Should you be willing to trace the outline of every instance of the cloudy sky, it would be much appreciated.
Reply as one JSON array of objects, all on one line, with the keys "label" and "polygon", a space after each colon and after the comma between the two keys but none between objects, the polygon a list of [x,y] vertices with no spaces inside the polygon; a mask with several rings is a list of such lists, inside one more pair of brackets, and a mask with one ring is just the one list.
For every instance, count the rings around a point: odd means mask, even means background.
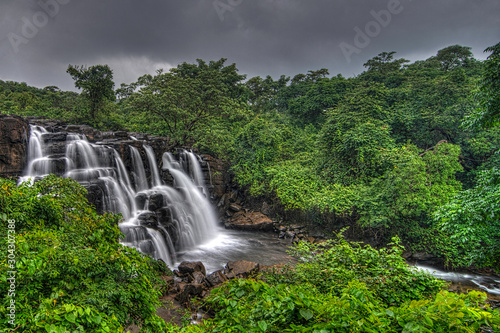
[{"label": "cloudy sky", "polygon": [[500,0],[0,0],[0,79],[23,82],[40,87],[55,85],[65,90],[74,90],[73,81],[65,71],[69,64],[82,65],[108,64],[113,70],[116,84],[132,82],[145,73],[153,73],[160,68],[167,69],[183,62],[194,62],[198,57],[207,61],[228,58],[228,63],[236,63],[241,73],[250,77],[271,75],[277,79],[281,74],[292,75],[327,67],[331,75],[342,74],[347,77],[356,75],[363,71],[363,63],[382,51],[396,51],[398,56],[413,61],[426,59],[447,46],[457,44],[471,47],[476,58],[485,59],[484,48],[500,42]]}]

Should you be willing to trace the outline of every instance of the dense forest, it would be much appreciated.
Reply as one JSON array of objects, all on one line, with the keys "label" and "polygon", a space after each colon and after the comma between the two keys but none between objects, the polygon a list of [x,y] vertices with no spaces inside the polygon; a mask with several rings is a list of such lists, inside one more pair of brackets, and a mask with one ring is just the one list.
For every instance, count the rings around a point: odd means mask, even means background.
[{"label": "dense forest", "polygon": [[[127,324],[138,323],[150,331],[237,332],[419,332],[480,331],[482,326],[500,330],[498,314],[484,307],[484,294],[455,295],[440,290],[443,283],[405,267],[402,250],[428,252],[443,259],[446,266],[500,271],[500,43],[486,49],[488,57],[485,61],[476,60],[468,47],[456,45],[439,50],[432,58],[411,63],[392,52],[384,52],[365,62],[365,71],[356,77],[331,76],[325,68],[291,76],[248,78],[224,60],[181,64],[170,70],[140,77],[136,82],[115,87],[112,70],[106,64],[87,67],[70,65],[67,70],[82,93],[66,92],[52,86],[40,89],[21,83],[0,81],[0,113],[24,116],[38,116],[92,126],[104,130],[127,130],[171,137],[177,146],[188,146],[229,161],[235,182],[249,195],[269,202],[285,211],[297,211],[311,223],[328,229],[329,220],[341,219],[377,244],[390,247],[378,249],[349,242],[339,235],[321,250],[313,244],[301,244],[293,251],[302,262],[286,272],[268,275],[265,280],[232,281],[214,292],[207,302],[218,314],[204,326],[167,327],[154,316],[155,296],[162,288],[157,275],[168,270],[128,249],[123,251],[118,244],[117,218],[112,215],[98,216],[85,202],[78,183],[51,177],[32,188],[2,179],[0,201],[2,224],[12,219],[34,221],[21,227],[36,230],[19,238],[29,282],[21,291],[27,299],[36,294],[38,309],[25,303],[25,331],[36,331],[36,325],[57,332],[57,317],[66,318],[65,328],[87,327],[93,331],[113,332]],[[69,267],[76,260],[96,269],[97,286],[89,283],[76,292],[77,281],[87,281],[82,266]],[[107,296],[120,298],[120,306],[105,302]],[[35,195],[41,191],[60,193],[49,198]],[[57,252],[60,263],[43,261]],[[75,281],[60,278],[61,273],[73,276]],[[82,247],[70,247],[68,242],[82,243]],[[97,234],[90,232],[91,228],[103,228]],[[133,312],[122,312],[132,303]],[[62,264],[69,272],[56,271]],[[69,208],[81,204],[81,212]],[[131,273],[117,267],[131,267]],[[328,277],[317,275],[329,271]],[[138,271],[142,279],[133,278]]]}]

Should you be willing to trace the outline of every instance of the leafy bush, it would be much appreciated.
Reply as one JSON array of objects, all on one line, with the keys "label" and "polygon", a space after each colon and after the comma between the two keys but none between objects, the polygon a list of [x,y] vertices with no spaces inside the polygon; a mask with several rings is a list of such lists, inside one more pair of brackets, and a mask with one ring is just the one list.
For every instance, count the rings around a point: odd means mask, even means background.
[{"label": "leafy bush", "polygon": [[[162,283],[158,276],[169,269],[150,258],[119,244],[120,232],[117,225],[120,216],[111,214],[97,215],[94,208],[89,205],[85,196],[86,190],[73,180],[49,176],[31,186],[25,183],[18,186],[11,180],[0,179],[0,222],[2,233],[0,240],[0,278],[1,312],[6,313],[11,299],[15,299],[16,311],[15,326],[8,323],[8,318],[0,317],[0,326],[8,330],[16,327],[22,332],[74,332],[119,332],[132,323],[142,326],[144,330],[159,332],[166,325],[156,314],[156,308],[159,304],[158,297]],[[8,261],[7,233],[9,222],[15,221],[15,263]],[[15,298],[8,297],[8,278],[12,276],[11,271],[15,271]]]},{"label": "leafy bush", "polygon": [[375,249],[368,245],[362,247],[360,243],[350,242],[344,239],[342,234],[338,234],[336,239],[327,241],[321,244],[314,244],[301,242],[294,248],[292,253],[300,261],[296,266],[287,268],[282,272],[270,276],[270,281],[281,283],[308,283],[314,285],[320,292],[325,293],[331,292],[335,295],[340,295],[342,290],[353,280],[362,282],[372,291],[380,301],[387,305],[396,305],[406,301],[428,297],[443,288],[444,282],[435,278],[428,274],[406,264],[401,255],[403,251],[398,238],[394,238],[390,248]]},{"label": "leafy bush", "polygon": [[496,168],[479,173],[477,184],[474,188],[461,192],[447,204],[441,207],[434,215],[437,227],[449,235],[449,239],[454,249],[454,254],[449,261],[456,266],[492,267],[498,270],[500,265],[500,169]]},{"label": "leafy bush", "polygon": [[353,207],[357,197],[350,187],[343,187],[337,184],[329,184],[316,174],[306,163],[302,164],[296,160],[291,160],[274,164],[266,168],[265,172],[268,176],[270,180],[270,186],[283,205],[289,209],[316,210],[322,212],[341,212],[348,211]]},{"label": "leafy bush", "polygon": [[323,293],[307,283],[296,285],[270,285],[262,281],[248,280],[233,280],[213,291],[207,303],[216,313],[214,318],[197,327],[188,327],[181,329],[172,329],[168,332],[324,332],[452,332],[477,332],[500,329],[499,310],[491,311],[485,303],[486,297],[484,293],[473,291],[466,295],[459,295],[443,291],[425,299],[405,302],[398,306],[388,306],[379,301],[373,291],[363,283],[355,280],[350,281],[345,287],[341,289],[338,296],[331,292]]}]

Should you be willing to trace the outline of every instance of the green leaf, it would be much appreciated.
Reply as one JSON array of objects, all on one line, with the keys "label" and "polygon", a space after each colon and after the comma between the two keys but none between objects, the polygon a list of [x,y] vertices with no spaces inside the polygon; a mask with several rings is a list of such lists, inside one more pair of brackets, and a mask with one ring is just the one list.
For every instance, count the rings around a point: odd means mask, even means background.
[{"label": "green leaf", "polygon": [[76,323],[76,316],[72,313],[68,314],[66,314],[65,317],[66,320],[72,323]]},{"label": "green leaf", "polygon": [[300,309],[299,314],[300,312],[300,314],[304,319],[309,320],[313,317],[313,314],[311,310],[307,309]]},{"label": "green leaf", "polygon": [[260,321],[259,320],[258,325],[262,332],[268,331],[267,330],[268,327],[266,322],[264,321]]}]

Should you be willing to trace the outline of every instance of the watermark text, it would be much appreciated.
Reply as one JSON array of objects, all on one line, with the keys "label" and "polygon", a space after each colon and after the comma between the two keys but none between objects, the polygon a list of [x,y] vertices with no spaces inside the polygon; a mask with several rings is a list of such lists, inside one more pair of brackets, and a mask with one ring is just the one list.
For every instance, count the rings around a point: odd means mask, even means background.
[{"label": "watermark text", "polygon": [[7,272],[7,284],[8,282],[7,298],[10,299],[9,304],[7,307],[7,313],[8,323],[15,327],[16,311],[16,301],[15,297],[16,293],[16,273],[17,275],[16,266],[16,231],[15,220],[9,219],[7,222],[7,264],[9,269]]},{"label": "watermark text", "polygon": [[389,0],[387,4],[387,8],[379,11],[371,10],[370,15],[375,19],[366,23],[363,29],[358,26],[354,27],[355,34],[352,45],[342,41],[339,45],[342,51],[342,52],[348,63],[350,63],[353,54],[358,54],[370,44],[373,38],[377,37],[381,33],[383,29],[389,26],[394,16],[399,14],[405,9],[401,3],[401,0]]},{"label": "watermark text", "polygon": [[10,32],[8,35],[8,39],[15,53],[18,53],[20,45],[27,43],[38,35],[39,31],[45,27],[49,23],[50,19],[58,15],[62,6],[67,4],[72,0],[39,0],[37,3],[40,8],[40,10],[36,12],[30,17],[23,16],[21,19],[21,27],[19,33]]}]

